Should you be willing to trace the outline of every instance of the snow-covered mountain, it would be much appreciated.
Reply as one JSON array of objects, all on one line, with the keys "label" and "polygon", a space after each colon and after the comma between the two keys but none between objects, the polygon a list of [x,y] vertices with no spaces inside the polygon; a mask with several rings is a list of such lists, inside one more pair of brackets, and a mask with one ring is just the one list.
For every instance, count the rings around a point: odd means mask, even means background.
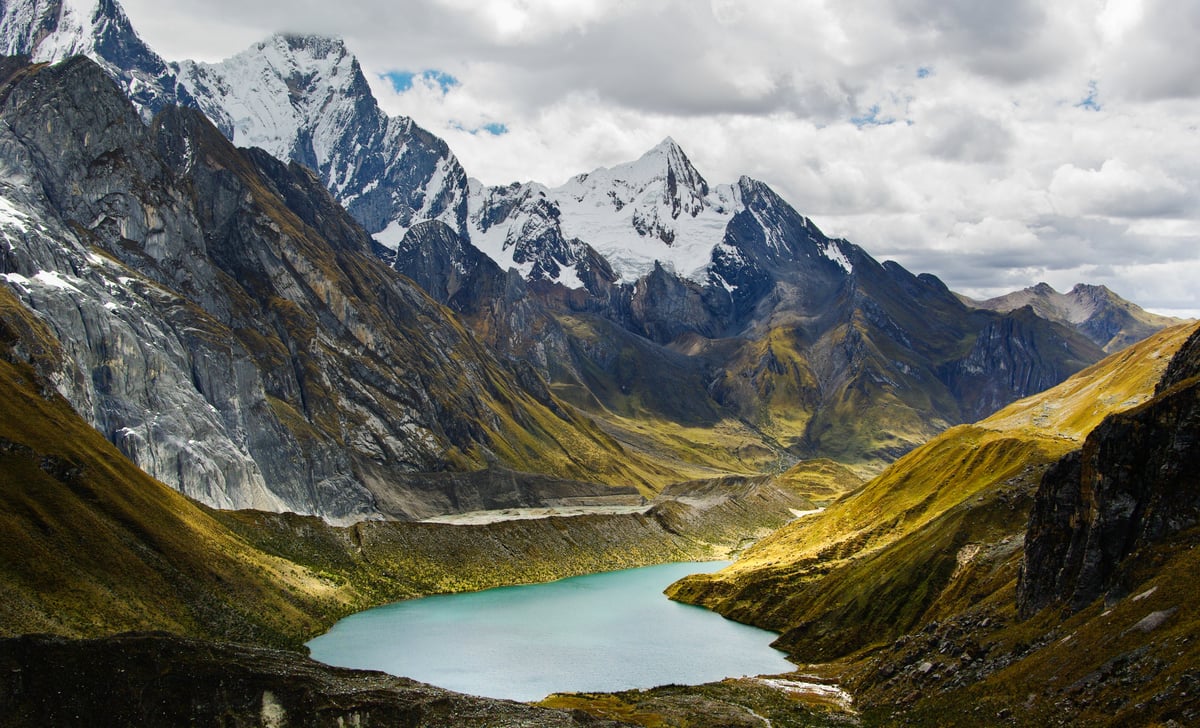
[{"label": "snow-covered mountain", "polygon": [[[749,256],[729,239],[728,227],[738,213],[746,212],[763,228],[762,244],[780,254],[794,252],[765,209],[748,207],[743,191],[765,189],[764,185],[744,177],[736,184],[710,186],[677,143],[668,137],[635,161],[575,176],[559,188],[551,188],[535,183],[486,188],[473,179],[469,199],[469,231],[472,242],[504,268],[515,267],[528,279],[554,281],[573,289],[584,285],[575,265],[585,260],[588,247],[604,257],[620,283],[632,284],[660,266],[682,278],[703,285],[719,285],[732,292],[736,285],[734,268]],[[836,243],[821,236],[820,253],[848,270],[849,262]]]},{"label": "snow-covered mountain", "polygon": [[116,80],[147,121],[164,106],[176,104],[201,109],[236,145],[261,147],[281,160],[297,162],[317,171],[325,185],[360,224],[394,249],[411,225],[436,218],[462,233],[466,222],[466,175],[445,142],[405,117],[389,117],[378,106],[357,61],[340,40],[313,36],[276,35],[219,64],[167,63],[141,40],[116,0],[3,0],[0,4],[0,48],[8,55],[30,55],[34,61],[56,62],[74,55],[87,55]]},{"label": "snow-covered mountain", "polygon": [[113,0],[0,0],[0,52],[4,55],[27,55],[35,62],[58,62],[77,55],[88,56],[105,70],[139,109],[146,120],[168,104],[195,105],[185,90],[178,87],[176,69],[172,68],[140,39],[120,5]]},{"label": "snow-covered mountain", "polygon": [[317,36],[275,35],[222,62],[213,65],[184,61],[178,64],[180,84],[235,145],[260,147],[279,159],[298,162],[317,172],[335,198],[370,232],[394,249],[409,227],[421,221],[438,219],[462,232],[466,217],[466,175],[444,141],[424,130],[407,117],[389,117],[378,106],[357,61],[341,40]]},{"label": "snow-covered mountain", "polygon": [[[726,227],[739,205],[736,188],[728,184],[712,189],[673,139],[667,138],[636,161],[575,176],[561,187],[550,189],[536,183],[487,188],[473,182],[469,201],[471,241],[501,265],[517,267],[526,277],[551,279],[573,288],[581,285],[572,268],[582,257],[581,243],[588,244],[607,259],[620,282],[631,283],[652,271],[656,262],[686,278],[704,283],[714,247],[722,241]],[[540,241],[545,250],[539,253],[530,241]]]}]

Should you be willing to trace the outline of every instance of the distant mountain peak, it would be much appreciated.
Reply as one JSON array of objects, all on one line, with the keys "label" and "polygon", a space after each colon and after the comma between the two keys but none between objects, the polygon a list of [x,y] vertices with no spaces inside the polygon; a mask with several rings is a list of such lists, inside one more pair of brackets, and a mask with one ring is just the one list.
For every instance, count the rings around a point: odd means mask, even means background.
[{"label": "distant mountain peak", "polygon": [[1116,351],[1144,338],[1154,332],[1180,321],[1148,312],[1119,296],[1104,285],[1078,283],[1067,293],[1060,293],[1044,281],[1033,286],[984,301],[972,303],[978,307],[1001,312],[1007,312],[1029,305],[1038,316],[1076,329],[1109,352]]},{"label": "distant mountain peak", "polygon": [[[712,189],[679,145],[669,136],[635,160],[575,176],[560,187],[550,189],[534,184],[473,190],[471,198],[471,240],[503,267],[517,267],[526,278],[547,271],[559,271],[551,279],[575,288],[583,284],[572,267],[584,261],[591,249],[603,256],[619,280],[629,284],[652,272],[657,265],[698,282],[705,282],[713,250],[723,239],[726,226],[737,210],[737,191],[727,184]],[[542,257],[553,256],[555,264],[536,265],[537,253],[531,249],[517,256],[517,239],[530,237],[534,231],[539,239],[555,241]]]},{"label": "distant mountain peak", "polygon": [[34,62],[58,62],[77,55],[89,56],[116,82],[141,111],[146,121],[167,105],[195,105],[190,96],[178,87],[173,70],[139,38],[122,8],[115,0],[14,0],[0,3],[0,53],[7,55],[29,55]]}]

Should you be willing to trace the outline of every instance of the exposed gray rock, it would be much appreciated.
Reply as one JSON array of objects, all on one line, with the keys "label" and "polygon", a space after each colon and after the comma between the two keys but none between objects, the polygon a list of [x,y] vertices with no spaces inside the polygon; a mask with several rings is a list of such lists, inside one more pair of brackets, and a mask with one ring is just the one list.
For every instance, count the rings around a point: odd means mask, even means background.
[{"label": "exposed gray rock", "polygon": [[1017,590],[1019,611],[1027,616],[1055,602],[1078,611],[1106,591],[1122,592],[1121,574],[1130,555],[1200,523],[1200,386],[1194,374],[1200,370],[1200,333],[1193,334],[1171,361],[1156,398],[1132,410],[1108,417],[1088,436],[1081,450],[1068,454],[1046,473],[1038,490],[1026,537],[1026,550]]},{"label": "exposed gray rock", "polygon": [[0,99],[2,169],[7,169],[5,279],[27,306],[43,313],[69,353],[63,371],[48,373],[81,413],[148,472],[212,506],[295,510],[347,521],[378,513],[375,493],[394,495],[409,473],[460,467],[494,449],[512,448],[504,439],[554,438],[555,432],[526,433],[537,422],[529,409],[547,407],[563,433],[576,432],[572,415],[560,409],[536,376],[514,377],[412,283],[391,271],[371,253],[371,239],[339,206],[310,171],[283,164],[261,150],[238,151],[199,113],[171,107],[148,128],[99,68],[81,57],[54,68],[8,64]]},{"label": "exposed gray rock", "polygon": [[1107,352],[1114,352],[1143,339],[1162,328],[1183,322],[1179,319],[1153,314],[1122,298],[1105,286],[1078,284],[1066,293],[1060,293],[1046,283],[1040,283],[1026,289],[983,301],[966,300],[970,305],[1006,313],[1029,305],[1042,318],[1072,327],[1082,333]]}]

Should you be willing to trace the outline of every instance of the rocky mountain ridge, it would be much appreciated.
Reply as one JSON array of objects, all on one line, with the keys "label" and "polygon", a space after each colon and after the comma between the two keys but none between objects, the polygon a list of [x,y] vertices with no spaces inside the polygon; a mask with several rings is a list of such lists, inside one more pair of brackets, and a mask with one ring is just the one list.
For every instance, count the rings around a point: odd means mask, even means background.
[{"label": "rocky mountain ridge", "polygon": [[1060,293],[1046,283],[1040,283],[1035,286],[984,301],[964,300],[969,305],[1001,312],[1008,312],[1028,305],[1042,318],[1074,327],[1109,353],[1116,351],[1138,341],[1165,327],[1180,324],[1182,320],[1150,313],[1122,298],[1105,286],[1079,283],[1066,293]]},{"label": "rocky mountain ridge", "polygon": [[1090,433],[1082,448],[1064,457],[1046,474],[1038,490],[1026,538],[1025,557],[1017,594],[1019,611],[1028,616],[1056,601],[1076,612],[1106,593],[1111,600],[1128,594],[1129,556],[1200,525],[1200,399],[1200,332],[1196,332],[1180,349],[1157,387],[1154,399],[1136,408],[1111,416]]},{"label": "rocky mountain ridge", "polygon": [[[280,35],[220,64],[175,63],[156,100],[172,97],[203,110],[236,143],[254,143],[316,171],[322,183],[375,238],[374,251],[462,316],[477,337],[508,362],[528,389],[540,377],[554,394],[584,411],[624,445],[659,460],[695,460],[675,432],[729,432],[710,442],[717,470],[744,472],[815,456],[831,456],[874,470],[952,423],[965,422],[1055,382],[1101,356],[1089,342],[1036,317],[969,311],[932,275],[915,276],[894,263],[878,263],[857,245],[828,237],[763,183],[745,177],[732,185],[711,186],[669,138],[635,162],[577,176],[555,191],[533,183],[486,189],[470,182],[445,145],[403,118],[390,119],[379,110],[357,63],[339,40]],[[125,23],[126,47],[142,49],[149,65],[162,64]],[[115,2],[96,3],[92,18],[118,17]],[[87,52],[119,66],[104,44],[91,43]],[[74,6],[44,2],[43,12],[75,13]],[[29,12],[9,5],[6,18]],[[703,474],[688,462],[685,477]]]},{"label": "rocky mountain ridge", "polygon": [[538,392],[529,393],[449,315],[371,254],[371,240],[306,169],[286,166],[261,150],[238,151],[199,113],[169,107],[148,127],[97,66],[78,57],[56,67],[5,63],[0,102],[3,130],[5,281],[18,298],[52,327],[65,355],[47,375],[84,415],[147,471],[213,506],[297,510],[345,520],[378,514],[381,502],[402,504],[393,516],[420,509],[419,492],[405,485],[409,473],[498,463],[580,478],[645,483],[612,441],[552,398],[535,376],[524,381]]}]

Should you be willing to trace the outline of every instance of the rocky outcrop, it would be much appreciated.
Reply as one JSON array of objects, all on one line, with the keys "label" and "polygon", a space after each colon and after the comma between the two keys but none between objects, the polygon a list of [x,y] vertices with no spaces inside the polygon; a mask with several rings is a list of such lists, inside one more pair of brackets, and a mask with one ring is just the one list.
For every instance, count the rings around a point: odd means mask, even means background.
[{"label": "rocky outcrop", "polygon": [[991,321],[980,331],[966,356],[945,368],[942,375],[963,405],[963,414],[969,420],[980,419],[1021,397],[1048,389],[1098,358],[1103,353],[1078,334],[1057,324],[1047,323],[1028,306]]},{"label": "rocky outcrop", "polygon": [[322,665],[295,653],[189,639],[162,633],[139,633],[103,639],[74,641],[42,635],[0,640],[0,669],[7,678],[0,684],[0,705],[4,706],[3,724],[10,727],[124,725],[167,726],[195,725],[328,727],[348,725],[421,727],[426,726],[615,726],[620,724],[591,718],[580,712],[553,711],[510,701],[466,696],[404,678]]},{"label": "rocky outcrop", "polygon": [[[87,59],[79,58],[51,68],[6,64],[7,83],[0,89],[1,143],[6,245],[0,256],[4,281],[27,307],[42,314],[68,354],[59,370],[44,372],[83,415],[149,473],[210,505],[316,513],[340,521],[378,514],[378,500],[392,498],[406,473],[480,467],[493,460],[510,467],[601,480],[635,462],[581,419],[556,403],[536,376],[516,377],[418,288],[386,267],[371,251],[371,240],[304,167],[281,163],[260,150],[238,151],[198,112],[169,108],[148,128],[102,72]],[[566,436],[571,447],[546,446]],[[626,472],[620,481],[641,482]]]},{"label": "rocky outcrop", "polygon": [[1039,488],[1026,535],[1026,552],[1018,588],[1019,611],[1026,616],[1057,602],[1074,612],[1103,594],[1119,596],[1123,593],[1122,574],[1131,556],[1142,548],[1200,524],[1200,386],[1200,332],[1195,333],[1177,353],[1152,400],[1128,412],[1110,416],[1089,435],[1082,449],[1066,456],[1046,474]]}]

